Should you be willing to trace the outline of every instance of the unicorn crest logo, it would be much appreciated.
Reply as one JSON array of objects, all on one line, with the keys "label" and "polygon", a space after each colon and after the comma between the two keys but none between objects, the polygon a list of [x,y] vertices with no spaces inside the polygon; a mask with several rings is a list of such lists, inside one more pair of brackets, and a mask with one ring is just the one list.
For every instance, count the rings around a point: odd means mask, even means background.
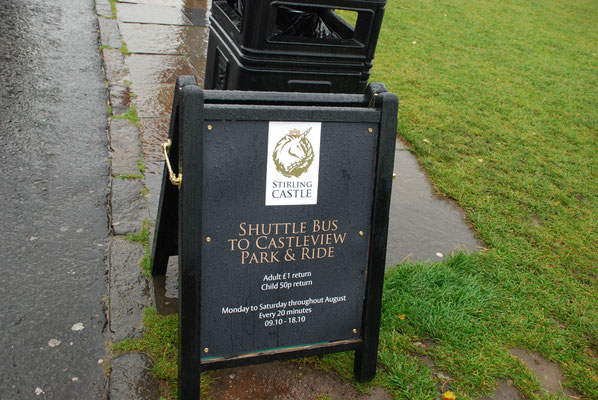
[{"label": "unicorn crest logo", "polygon": [[283,175],[288,178],[293,177],[299,177],[308,170],[314,159],[314,151],[312,145],[306,136],[312,129],[311,127],[302,133],[297,129],[293,129],[278,142],[275,147],[273,154],[273,158],[276,169]]}]

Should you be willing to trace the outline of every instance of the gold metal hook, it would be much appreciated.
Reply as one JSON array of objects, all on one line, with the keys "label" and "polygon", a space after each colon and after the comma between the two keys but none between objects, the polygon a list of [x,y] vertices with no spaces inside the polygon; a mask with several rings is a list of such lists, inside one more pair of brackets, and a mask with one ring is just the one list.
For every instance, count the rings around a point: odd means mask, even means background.
[{"label": "gold metal hook", "polygon": [[182,181],[182,173],[175,175],[170,162],[168,153],[172,144],[172,142],[169,138],[168,142],[162,143],[162,149],[164,154],[165,160],[169,173],[169,178],[172,184],[178,187],[179,191],[181,189]]}]

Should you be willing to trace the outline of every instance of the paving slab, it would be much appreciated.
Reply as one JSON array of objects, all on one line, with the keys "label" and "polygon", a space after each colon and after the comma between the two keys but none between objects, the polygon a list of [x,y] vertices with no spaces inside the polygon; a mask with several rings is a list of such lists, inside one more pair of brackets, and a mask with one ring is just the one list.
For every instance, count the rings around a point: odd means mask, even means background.
[{"label": "paving slab", "polygon": [[425,172],[420,166],[417,159],[406,147],[402,142],[397,141],[394,170],[396,175],[392,191],[386,262],[387,268],[394,266],[398,263],[404,261],[414,262],[419,261],[440,261],[454,251],[459,250],[474,252],[484,248],[484,244],[476,238],[466,219],[465,213],[456,203],[438,195],[429,181]]},{"label": "paving slab", "polygon": [[111,170],[112,176],[129,175],[134,175],[141,174],[137,164],[141,159],[141,147],[139,141],[139,128],[138,128],[125,119],[112,119],[109,126],[110,142],[110,146],[112,150],[111,157]]},{"label": "paving slab", "polygon": [[120,31],[129,51],[133,53],[160,54],[187,54],[194,52],[205,56],[205,49],[207,46],[209,31],[206,27],[163,25],[128,23],[120,23]]},{"label": "paving slab", "polygon": [[98,19],[99,24],[101,41],[101,45],[111,47],[116,49],[121,47],[122,43],[118,26],[116,20],[103,18]]},{"label": "paving slab", "polygon": [[209,9],[212,0],[120,0],[121,3],[141,4],[158,5],[174,7],[181,9],[186,7],[193,8],[198,8]]},{"label": "paving slab", "polygon": [[142,194],[143,184],[140,180],[133,179],[112,178],[111,203],[111,221],[113,232],[117,235],[123,235],[140,232],[142,225],[142,221],[150,218],[145,199]]},{"label": "paving slab", "polygon": [[140,118],[155,117],[169,117],[171,113],[172,105],[174,94],[174,85],[170,84],[139,85],[134,83],[132,86],[132,91],[136,96],[135,101],[137,113]]},{"label": "paving slab", "polygon": [[130,81],[131,79],[128,69],[125,65],[124,61],[124,57],[120,49],[103,49],[102,52],[105,72],[106,76],[106,80],[112,83],[123,83],[126,81]]},{"label": "paving slab", "polygon": [[[184,3],[185,7],[190,8],[202,8],[207,10],[210,8],[212,0],[184,0]],[[156,0],[143,0],[146,1],[158,1]]]},{"label": "paving slab", "polygon": [[189,20],[193,26],[200,26],[204,27],[208,26],[208,15],[207,10],[200,8],[185,8],[183,11],[185,15]]},{"label": "paving slab", "polygon": [[125,64],[129,69],[133,81],[136,85],[147,84],[170,84],[173,90],[177,77],[181,75],[196,75],[196,72],[186,58],[180,55],[151,55],[133,54],[125,58]]},{"label": "paving slab", "polygon": [[147,4],[117,3],[117,20],[125,22],[130,22],[156,24],[179,25],[192,25],[190,21],[178,7],[173,7],[156,4]]},{"label": "paving slab", "polygon": [[191,53],[187,55],[187,57],[190,63],[196,71],[195,76],[197,80],[197,83],[200,88],[204,88],[205,76],[206,60],[205,55],[201,54]]},{"label": "paving slab", "polygon": [[157,160],[163,162],[164,160],[161,144],[167,141],[168,139],[170,124],[170,118],[140,118],[139,123],[140,121],[142,132],[142,148],[144,159],[148,161],[151,160]]},{"label": "paving slab", "polygon": [[157,382],[152,378],[150,370],[152,366],[151,362],[147,356],[139,353],[129,353],[116,358],[111,361],[110,390],[109,396],[110,400],[158,400],[160,397],[160,391]]},{"label": "paving slab", "polygon": [[145,329],[142,320],[143,309],[151,305],[151,300],[149,294],[149,286],[139,266],[139,262],[144,254],[143,246],[121,237],[114,237],[110,245],[110,306],[109,310],[110,316],[110,333],[111,341],[115,343],[127,338],[136,338],[141,337]]},{"label": "paving slab", "polygon": [[202,77],[205,70],[205,63],[207,44],[209,35],[209,31],[206,27],[162,25],[127,23],[120,23],[120,28],[123,39],[127,44],[128,50],[132,53],[173,55],[186,55],[194,68]]}]

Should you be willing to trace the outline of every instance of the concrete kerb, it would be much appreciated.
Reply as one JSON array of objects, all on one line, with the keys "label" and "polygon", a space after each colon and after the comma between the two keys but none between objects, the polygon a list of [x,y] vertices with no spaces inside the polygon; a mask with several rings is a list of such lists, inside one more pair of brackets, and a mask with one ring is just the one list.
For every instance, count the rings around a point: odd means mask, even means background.
[{"label": "concrete kerb", "polygon": [[97,0],[95,6],[96,12],[99,17],[108,18],[112,18],[112,11],[111,6],[109,0]]},{"label": "concrete kerb", "polygon": [[142,318],[143,311],[151,302],[148,296],[149,284],[140,271],[138,263],[145,253],[142,245],[129,241],[121,236],[113,237],[110,246],[110,286],[109,290],[110,308],[110,336],[111,342],[115,343],[127,338],[137,338],[142,336],[144,329]]},{"label": "concrete kerb", "polygon": [[[109,121],[109,132],[111,163],[111,176],[116,177],[125,175],[138,175],[140,172],[138,164],[141,158],[141,146],[139,138],[140,134],[139,128],[131,123],[126,119],[113,119]],[[113,107],[113,115],[115,114]]]},{"label": "concrete kerb", "polygon": [[107,47],[117,48],[121,48],[122,44],[121,40],[120,33],[116,20],[103,18],[99,18],[98,21],[100,29],[101,35],[101,45]]},{"label": "concrete kerb", "polygon": [[[108,314],[110,343],[118,342],[126,338],[140,337],[144,330],[142,319],[143,309],[151,305],[149,283],[143,275],[139,263],[144,254],[144,247],[127,239],[126,235],[138,233],[142,230],[144,220],[149,219],[149,209],[143,193],[144,177],[139,168],[139,163],[143,161],[139,128],[127,119],[116,119],[112,117],[125,114],[130,107],[129,73],[124,63],[124,58],[120,48],[122,44],[117,22],[111,19],[112,12],[109,0],[96,0],[96,5],[104,70],[107,83],[109,103],[108,111],[109,139],[111,163],[110,220],[112,236],[110,245]],[[151,361],[147,356],[138,354],[125,354],[110,360],[109,399],[147,400],[160,398],[158,384],[148,371],[151,367]]]},{"label": "concrete kerb", "polygon": [[159,384],[154,380],[149,372],[151,368],[151,361],[146,355],[135,353],[133,354],[126,354],[112,361],[111,367],[113,371],[111,375],[111,381],[110,400],[152,399],[159,399]]}]

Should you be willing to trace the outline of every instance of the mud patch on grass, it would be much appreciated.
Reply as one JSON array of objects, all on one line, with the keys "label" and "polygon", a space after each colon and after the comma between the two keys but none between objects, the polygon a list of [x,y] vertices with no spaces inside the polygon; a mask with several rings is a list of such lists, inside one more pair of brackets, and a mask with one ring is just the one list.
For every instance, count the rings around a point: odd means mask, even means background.
[{"label": "mud patch on grass", "polygon": [[563,387],[564,376],[560,366],[544,358],[541,354],[536,352],[532,353],[524,349],[518,348],[514,348],[510,350],[510,354],[519,359],[537,377],[542,389],[551,393],[557,393],[559,392],[571,398],[579,398],[579,394],[570,389]]},{"label": "mud patch on grass", "polygon": [[532,218],[532,222],[535,227],[542,227],[544,226],[540,221],[537,215],[532,215],[531,220]]},{"label": "mud patch on grass", "polygon": [[435,345],[434,341],[430,340],[424,340],[426,341],[413,343],[417,347],[423,350],[426,353],[418,353],[412,354],[422,362],[429,367],[432,374],[436,379],[438,389],[439,397],[444,393],[448,391],[452,391],[451,385],[450,383],[453,378],[444,373],[437,368],[433,359],[429,353]]},{"label": "mud patch on grass", "polygon": [[345,400],[392,400],[392,396],[381,388],[377,388],[369,394],[363,395],[359,394],[352,384],[333,373],[315,370],[306,366],[293,363],[274,362],[259,365],[219,370],[212,373],[211,377],[210,394],[212,399],[225,400],[312,400],[316,399]]},{"label": "mud patch on grass", "polygon": [[525,400],[519,393],[517,389],[513,386],[512,381],[508,380],[508,381],[502,380],[504,381],[500,381],[494,394],[490,397],[481,400]]},{"label": "mud patch on grass", "polygon": [[586,347],[584,350],[584,354],[585,353],[589,356],[594,359],[598,359],[598,354],[594,349],[590,347]]}]

